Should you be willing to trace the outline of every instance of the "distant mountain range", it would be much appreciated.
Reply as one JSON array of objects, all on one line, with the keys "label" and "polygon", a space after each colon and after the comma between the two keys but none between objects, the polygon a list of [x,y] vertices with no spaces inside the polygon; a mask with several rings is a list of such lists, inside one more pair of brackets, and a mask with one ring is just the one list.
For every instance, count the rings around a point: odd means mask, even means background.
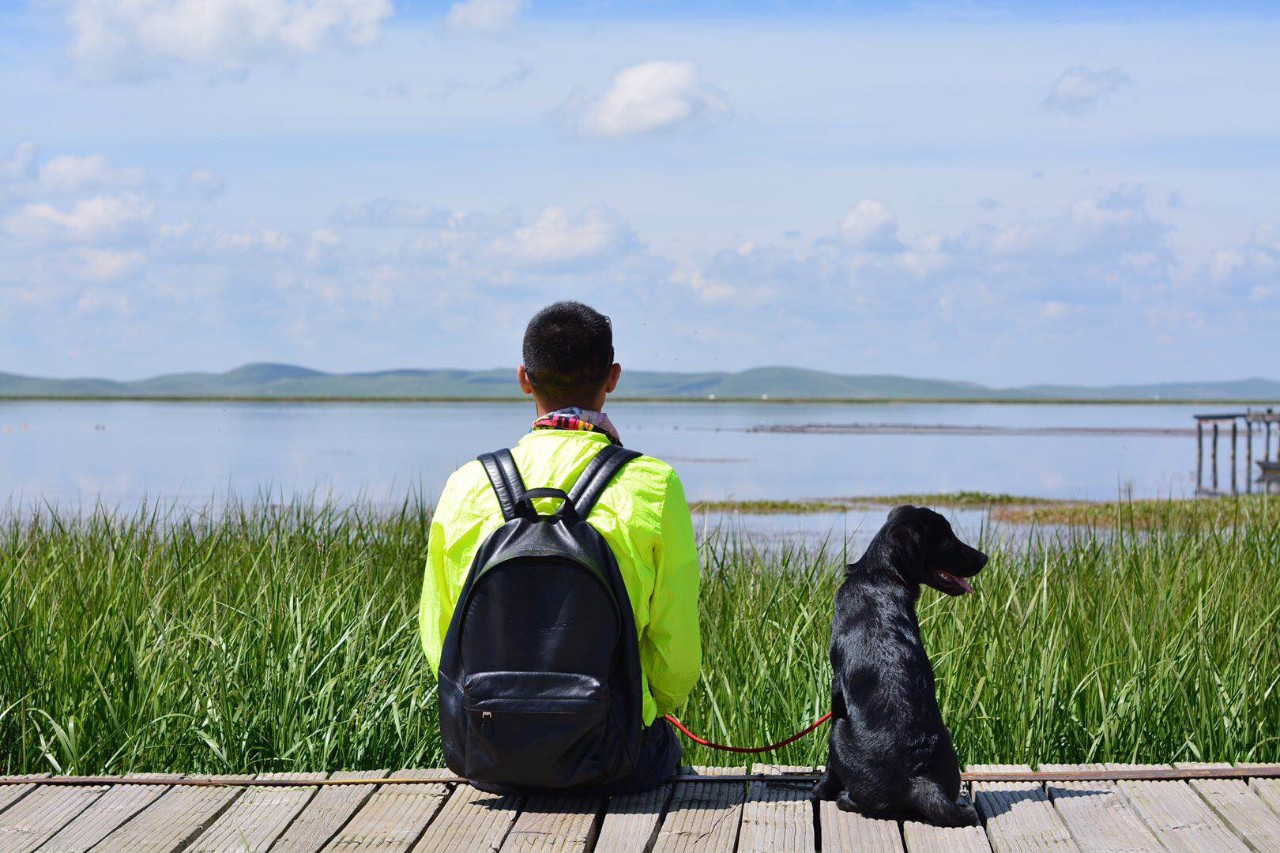
[{"label": "distant mountain range", "polygon": [[[996,388],[973,383],[882,375],[843,375],[789,367],[765,367],[736,372],[685,373],[626,371],[616,398],[866,400],[1121,400],[1280,401],[1280,381],[1253,378],[1234,381],[1095,386],[1036,385],[1014,388]],[[217,398],[392,399],[413,398],[496,399],[519,398],[512,368],[479,371],[411,369],[342,374],[327,373],[291,365],[262,363],[246,365],[224,373],[180,373],[124,382],[102,379],[44,379],[0,372],[0,397],[81,398]]]}]

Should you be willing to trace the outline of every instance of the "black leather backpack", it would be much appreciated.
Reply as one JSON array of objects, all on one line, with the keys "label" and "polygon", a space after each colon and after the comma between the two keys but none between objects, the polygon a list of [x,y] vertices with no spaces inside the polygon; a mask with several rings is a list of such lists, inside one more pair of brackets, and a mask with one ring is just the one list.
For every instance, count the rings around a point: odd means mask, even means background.
[{"label": "black leather backpack", "polygon": [[[439,671],[440,720],[445,759],[450,770],[483,786],[536,792],[600,786],[628,778],[638,761],[641,738],[641,687],[638,645],[634,617],[617,563],[605,539],[584,520],[617,471],[640,453],[609,444],[598,453],[569,492],[546,488],[526,489],[509,450],[479,456],[495,490],[505,521],[478,549],[446,633]],[[532,501],[552,497],[562,501],[554,514],[540,516]]]}]

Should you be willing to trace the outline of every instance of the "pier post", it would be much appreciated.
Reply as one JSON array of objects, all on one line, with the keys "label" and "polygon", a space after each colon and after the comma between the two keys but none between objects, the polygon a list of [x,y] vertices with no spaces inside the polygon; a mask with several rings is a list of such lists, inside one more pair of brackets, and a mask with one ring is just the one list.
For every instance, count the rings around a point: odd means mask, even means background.
[{"label": "pier post", "polygon": [[1245,483],[1245,490],[1247,494],[1252,494],[1253,470],[1253,448],[1252,444],[1253,430],[1253,423],[1246,419],[1245,423],[1246,435],[1246,460]]},{"label": "pier post", "polygon": [[1218,465],[1217,460],[1218,450],[1219,428],[1218,422],[1214,421],[1212,425],[1211,466],[1211,486],[1213,491],[1217,493],[1218,487]]},{"label": "pier post", "polygon": [[1231,492],[1233,496],[1238,495],[1237,476],[1237,451],[1238,429],[1238,420],[1233,419],[1231,423],[1231,449],[1230,456],[1231,474],[1230,478],[1231,484]]},{"label": "pier post", "polygon": [[1196,474],[1197,494],[1203,489],[1203,422],[1197,419],[1196,426],[1197,447],[1196,456]]}]

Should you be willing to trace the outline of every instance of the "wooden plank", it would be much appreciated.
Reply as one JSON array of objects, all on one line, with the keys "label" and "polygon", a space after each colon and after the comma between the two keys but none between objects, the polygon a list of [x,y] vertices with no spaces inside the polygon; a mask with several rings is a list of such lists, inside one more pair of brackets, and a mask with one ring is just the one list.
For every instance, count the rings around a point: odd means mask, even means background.
[{"label": "wooden plank", "polygon": [[[1196,779],[1189,783],[1207,804],[1231,829],[1249,849],[1259,851],[1274,851],[1280,853],[1280,817],[1267,804],[1244,780],[1232,779]],[[1179,763],[1174,766],[1217,769],[1230,768],[1230,764]]]},{"label": "wooden plank", "polygon": [[415,853],[449,853],[453,851],[495,851],[499,849],[517,818],[526,798],[511,796],[500,796],[480,791],[468,785],[457,785],[442,809],[413,849]]},{"label": "wooden plank", "polygon": [[[962,853],[989,853],[991,848],[984,830],[981,826],[958,827],[939,827],[919,821],[903,821],[902,826],[903,843],[907,851],[926,853],[946,853],[950,851],[958,851]],[[962,784],[962,794],[972,797],[969,786]]]},{"label": "wooden plank", "polygon": [[818,804],[821,829],[821,848],[824,853],[842,853],[846,851],[903,851],[903,845],[898,823],[892,820],[869,818],[857,813],[840,811],[834,801],[823,801]]},{"label": "wooden plank", "polygon": [[903,823],[903,839],[906,850],[915,853],[988,853],[991,849],[983,828],[979,826],[952,828],[937,827],[917,821],[908,821]]},{"label": "wooden plank", "polygon": [[[989,842],[995,853],[1013,853],[1017,851],[1050,850],[1066,851],[1079,849],[1039,783],[989,782],[973,784],[975,804],[985,823]],[[1026,765],[981,765],[970,768],[974,770],[1030,770]]]},{"label": "wooden plank", "polygon": [[1254,778],[1249,781],[1250,788],[1261,797],[1275,813],[1280,814],[1280,778]]},{"label": "wooden plank", "polygon": [[671,797],[674,785],[663,785],[646,792],[631,795],[612,797],[606,805],[605,817],[594,850],[598,853],[639,853],[646,850],[656,837],[663,813]]},{"label": "wooden plank", "polygon": [[424,780],[422,784],[399,784],[380,787],[323,849],[334,851],[375,851],[379,853],[398,853],[409,850],[416,842],[431,819],[439,810],[449,793],[448,785],[428,780],[452,777],[450,771],[439,769],[395,771],[390,778]]},{"label": "wooden plank", "polygon": [[604,798],[579,797],[537,796],[528,798],[521,813],[501,846],[501,851],[576,851],[589,849],[596,829],[596,819],[604,807]]},{"label": "wooden plank", "polygon": [[[36,785],[28,784],[13,784],[0,786],[0,811],[3,811],[36,789]],[[39,774],[23,774],[20,778],[30,778],[35,779],[47,777],[47,773]]]},{"label": "wooden plank", "polygon": [[[1080,849],[1088,851],[1134,851],[1163,850],[1162,846],[1139,816],[1130,807],[1128,801],[1113,782],[1076,782],[1048,781],[1045,786],[1054,805]],[[1041,765],[1042,770],[1079,770],[1102,769],[1101,764],[1061,765]]]},{"label": "wooden plank", "polygon": [[[168,791],[111,833],[94,848],[95,853],[168,853],[182,849],[188,842],[216,819],[245,789],[236,787],[197,787],[178,783],[171,787]],[[230,780],[242,780],[249,777],[214,777]]]},{"label": "wooden plank", "polygon": [[[267,850],[318,790],[316,786],[282,788],[271,787],[250,788],[186,849],[191,853],[220,853],[224,851],[237,851],[241,853],[260,853]],[[268,773],[258,778],[316,781],[325,778],[325,773],[306,773],[302,774]]]},{"label": "wooden plank", "polygon": [[[660,829],[654,848],[655,853],[703,853],[732,853],[736,846],[746,789],[745,783],[722,783],[682,782],[676,785],[667,814]],[[743,767],[711,768],[692,768],[692,772],[705,776],[742,774]]]},{"label": "wooden plank", "polygon": [[[813,786],[812,768],[764,764],[754,764],[751,773],[777,777],[780,782],[764,781],[751,781],[743,811],[738,850],[742,853],[763,853],[767,851],[801,851],[809,853],[816,849],[813,803],[809,795]],[[785,781],[788,774],[810,774],[804,778]]]},{"label": "wooden plank", "polygon": [[[82,853],[92,848],[117,828],[153,803],[170,790],[170,786],[144,785],[114,785],[60,830],[40,848],[41,853]],[[163,774],[135,774],[143,777]]]},{"label": "wooden plank", "polygon": [[4,853],[26,853],[35,849],[69,823],[107,790],[107,786],[66,787],[39,787],[0,813],[0,850]]},{"label": "wooden plank", "polygon": [[[1280,814],[1280,778],[1255,778],[1249,780],[1250,788],[1262,798],[1275,813]],[[1272,768],[1280,766],[1272,764],[1242,763],[1237,766],[1248,768],[1254,768],[1265,767]]]},{"label": "wooden plank", "polygon": [[[280,837],[271,849],[272,853],[318,853],[376,791],[374,785],[344,785],[322,787]],[[385,778],[388,771],[384,770],[334,772],[330,778],[336,780],[351,780]]]},{"label": "wooden plank", "polygon": [[[1139,816],[1130,809],[1127,801],[1113,782],[1073,782],[1051,781],[1044,784],[1052,802],[1080,849],[1089,853],[1118,853],[1122,851],[1158,851],[1164,849]],[[1085,764],[1077,765],[1049,764],[1040,766],[1041,771],[1100,770],[1101,764]]]},{"label": "wooden plank", "polygon": [[[835,851],[870,850],[903,851],[903,840],[900,824],[894,820],[869,818],[856,812],[841,811],[834,801],[819,801],[818,808],[820,831],[820,843],[824,853]],[[982,835],[983,841],[982,851],[989,850]],[[818,766],[817,771],[821,772],[824,768]]]},{"label": "wooden plank", "polygon": [[[1166,848],[1188,852],[1209,850],[1242,851],[1246,849],[1234,834],[1212,811],[1189,785],[1182,781],[1155,781],[1119,780],[1117,786],[1132,808],[1143,820]],[[1129,769],[1140,765],[1106,764],[1108,769]]]},{"label": "wooden plank", "polygon": [[[1265,790],[1272,789],[1280,791],[1280,777],[1253,777],[1249,780],[1251,788],[1260,793]],[[1241,762],[1234,766],[1249,769],[1266,769],[1274,771],[1280,768],[1280,763],[1271,763]],[[1274,809],[1280,814],[1280,799],[1276,799]],[[1274,805],[1271,797],[1263,795],[1264,800],[1270,805]],[[1280,420],[1280,415],[1275,416]]]}]

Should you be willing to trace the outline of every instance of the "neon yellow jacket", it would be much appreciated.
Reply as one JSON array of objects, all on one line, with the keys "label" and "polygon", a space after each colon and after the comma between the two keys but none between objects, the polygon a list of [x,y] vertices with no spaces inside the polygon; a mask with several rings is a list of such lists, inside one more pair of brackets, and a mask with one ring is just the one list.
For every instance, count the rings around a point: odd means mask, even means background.
[{"label": "neon yellow jacket", "polygon": [[[681,706],[700,676],[701,648],[698,618],[699,564],[692,522],[683,488],[673,468],[661,461],[645,455],[628,463],[606,489],[587,519],[612,548],[628,593],[638,634],[643,686],[642,718],[645,725]],[[476,550],[504,522],[497,500],[481,464],[473,461],[451,475],[432,517],[420,611],[422,645],[433,671],[438,671],[445,635]],[[529,433],[511,450],[527,488],[546,487],[568,490],[608,438],[599,432],[546,429]],[[544,511],[552,511],[557,502],[550,500]]]}]

